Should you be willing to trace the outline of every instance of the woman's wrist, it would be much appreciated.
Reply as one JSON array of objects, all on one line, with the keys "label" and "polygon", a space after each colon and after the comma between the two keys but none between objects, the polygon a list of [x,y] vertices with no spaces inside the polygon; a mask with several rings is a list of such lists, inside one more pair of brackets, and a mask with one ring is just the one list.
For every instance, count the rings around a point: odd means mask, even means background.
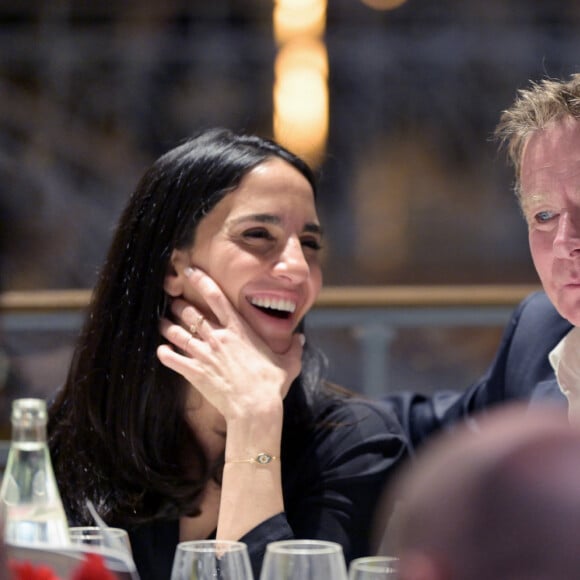
[{"label": "woman's wrist", "polygon": [[269,453],[262,451],[257,454],[257,455],[246,458],[226,459],[225,463],[228,464],[245,463],[254,464],[262,466],[267,465],[271,463],[280,459],[280,458]]},{"label": "woman's wrist", "polygon": [[[269,413],[260,414],[256,416],[239,418],[227,422],[226,432],[225,463],[255,459],[261,454],[276,458],[280,458],[280,451],[283,417],[283,408],[273,410]],[[262,461],[256,464],[264,464]]]},{"label": "woman's wrist", "polygon": [[268,397],[262,394],[250,398],[248,397],[241,401],[232,401],[224,415],[226,421],[228,425],[236,423],[253,423],[262,421],[266,423],[270,422],[274,419],[278,419],[282,422],[283,412],[283,398],[277,394]]}]

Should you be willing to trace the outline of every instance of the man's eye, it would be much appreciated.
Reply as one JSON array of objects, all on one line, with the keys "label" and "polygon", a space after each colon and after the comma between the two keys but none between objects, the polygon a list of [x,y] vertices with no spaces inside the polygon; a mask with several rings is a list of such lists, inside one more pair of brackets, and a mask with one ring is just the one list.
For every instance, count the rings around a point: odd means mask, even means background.
[{"label": "man's eye", "polygon": [[543,211],[536,213],[534,216],[535,221],[539,224],[544,224],[551,220],[554,216],[555,215],[553,212],[547,211]]}]

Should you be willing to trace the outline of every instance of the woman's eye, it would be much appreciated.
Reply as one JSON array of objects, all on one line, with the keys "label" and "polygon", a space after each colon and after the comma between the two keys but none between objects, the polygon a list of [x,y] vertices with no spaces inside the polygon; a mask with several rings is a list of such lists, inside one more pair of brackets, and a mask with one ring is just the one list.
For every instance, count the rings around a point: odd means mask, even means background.
[{"label": "woman's eye", "polygon": [[301,240],[302,247],[303,246],[313,250],[320,250],[322,247],[320,241],[316,238],[306,238]]},{"label": "woman's eye", "polygon": [[246,238],[259,239],[274,240],[273,236],[271,235],[269,231],[262,228],[258,228],[245,231],[243,235]]}]

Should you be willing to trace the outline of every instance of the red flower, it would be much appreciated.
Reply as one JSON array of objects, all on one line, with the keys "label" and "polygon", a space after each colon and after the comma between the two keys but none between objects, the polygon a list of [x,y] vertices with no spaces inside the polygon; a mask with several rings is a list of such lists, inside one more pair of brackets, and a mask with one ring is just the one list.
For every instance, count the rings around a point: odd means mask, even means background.
[{"label": "red flower", "polygon": [[58,578],[49,567],[40,565],[42,566],[35,567],[31,564],[27,562],[10,562],[9,567],[14,576],[15,580],[59,580]]},{"label": "red flower", "polygon": [[[104,559],[99,554],[87,553],[83,562],[73,573],[70,580],[117,580],[117,578],[111,571],[106,568]],[[9,567],[13,575],[14,580],[60,580],[48,566],[41,565],[36,567],[28,562],[22,562],[10,561]]]},{"label": "red flower", "polygon": [[71,580],[116,580],[116,576],[106,568],[104,560],[99,554],[87,553],[83,563],[74,573]]}]

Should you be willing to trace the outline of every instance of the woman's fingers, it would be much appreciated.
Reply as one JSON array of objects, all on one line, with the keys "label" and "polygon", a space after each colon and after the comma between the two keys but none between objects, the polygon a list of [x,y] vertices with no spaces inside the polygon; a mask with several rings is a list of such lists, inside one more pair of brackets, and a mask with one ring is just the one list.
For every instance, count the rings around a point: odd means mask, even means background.
[{"label": "woman's fingers", "polygon": [[160,345],[157,350],[157,354],[158,358],[163,365],[177,372],[193,383],[204,370],[204,365],[200,360],[205,358],[207,353],[204,352],[205,347],[201,338],[194,336],[178,324],[173,323],[166,319],[161,319],[160,324],[160,331],[162,335],[169,343]]},{"label": "woman's fingers", "polygon": [[175,298],[171,304],[171,310],[175,318],[190,335],[202,338],[215,326],[209,319],[190,303],[180,298]]},{"label": "woman's fingers", "polygon": [[197,268],[186,268],[185,273],[186,277],[198,293],[201,294],[210,308],[220,325],[224,327],[229,326],[239,321],[239,316],[226,296],[218,285],[206,274],[201,270]]},{"label": "woman's fingers", "polygon": [[166,319],[161,319],[159,328],[162,335],[167,340],[173,345],[184,352],[189,352],[190,342],[196,338],[181,326],[177,324],[173,323]]},{"label": "woman's fingers", "polygon": [[187,268],[187,277],[195,293],[200,295],[209,309],[207,316],[200,320],[200,311],[190,303],[180,298],[173,299],[171,307],[173,313],[186,329],[197,330],[196,334],[205,339],[211,340],[212,336],[218,336],[213,331],[229,330],[252,343],[259,350],[268,350],[262,340],[245,321],[213,279],[201,270],[197,268]]}]

